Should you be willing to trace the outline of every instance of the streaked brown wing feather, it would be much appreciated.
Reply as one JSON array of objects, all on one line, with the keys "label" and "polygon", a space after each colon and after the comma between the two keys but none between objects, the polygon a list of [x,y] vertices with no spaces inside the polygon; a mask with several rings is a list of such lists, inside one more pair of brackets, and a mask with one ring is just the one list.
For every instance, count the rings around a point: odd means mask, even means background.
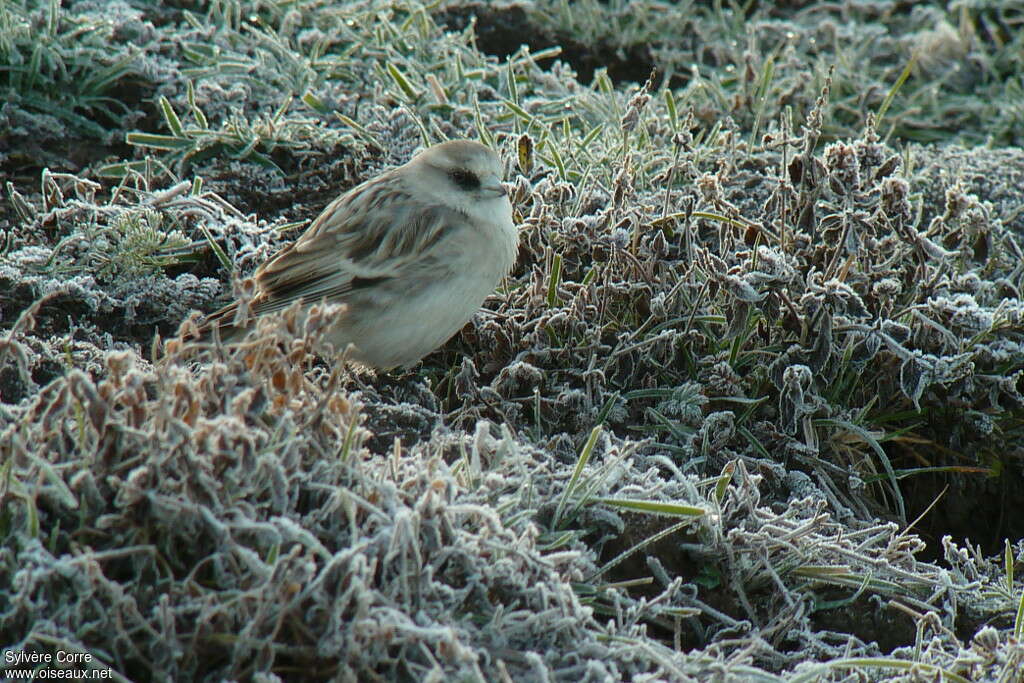
[{"label": "streaked brown wing feather", "polygon": [[[278,253],[255,272],[256,295],[251,304],[252,311],[258,315],[283,310],[300,298],[308,302],[324,299],[334,302],[343,302],[351,292],[402,273],[412,263],[427,257],[432,248],[455,226],[466,221],[465,215],[441,205],[426,205],[412,200],[396,172],[390,172],[350,190],[327,206],[298,240]],[[238,307],[236,302],[210,314],[202,326],[203,334],[209,334],[213,327],[220,328],[226,339],[242,332],[231,325]]]},{"label": "streaked brown wing feather", "polygon": [[258,269],[255,275],[258,293],[252,308],[259,314],[284,309],[296,299],[343,301],[349,292],[379,280],[396,276],[410,263],[422,257],[444,236],[446,227],[467,220],[462,214],[440,205],[425,206],[413,201],[389,173],[354,189],[330,204],[299,239]]}]

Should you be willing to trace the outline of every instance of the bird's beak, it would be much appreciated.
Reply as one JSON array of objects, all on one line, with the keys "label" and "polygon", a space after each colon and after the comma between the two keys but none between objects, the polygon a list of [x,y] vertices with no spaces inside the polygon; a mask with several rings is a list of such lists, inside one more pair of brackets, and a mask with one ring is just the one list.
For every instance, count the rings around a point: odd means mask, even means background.
[{"label": "bird's beak", "polygon": [[480,188],[485,194],[492,195],[496,197],[507,196],[508,192],[503,184],[497,176],[493,175],[485,179]]}]

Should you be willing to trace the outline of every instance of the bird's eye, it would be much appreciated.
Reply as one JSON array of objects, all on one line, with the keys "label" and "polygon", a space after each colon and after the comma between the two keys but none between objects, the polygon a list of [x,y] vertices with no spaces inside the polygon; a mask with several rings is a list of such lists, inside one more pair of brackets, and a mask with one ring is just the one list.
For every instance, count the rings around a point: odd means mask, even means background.
[{"label": "bird's eye", "polygon": [[449,175],[453,182],[463,190],[472,190],[480,187],[480,181],[477,175],[465,169],[454,169],[449,171]]}]

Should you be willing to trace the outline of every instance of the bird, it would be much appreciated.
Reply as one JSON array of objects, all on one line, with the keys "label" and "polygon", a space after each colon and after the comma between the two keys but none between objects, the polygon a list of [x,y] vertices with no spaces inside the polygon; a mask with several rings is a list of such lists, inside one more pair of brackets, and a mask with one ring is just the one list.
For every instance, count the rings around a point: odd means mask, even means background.
[{"label": "bird", "polygon": [[[329,204],[298,239],[261,265],[253,275],[254,289],[249,308],[257,317],[285,309],[298,300],[303,311],[317,303],[344,304],[322,338],[357,364],[384,371],[411,366],[444,344],[468,322],[516,262],[518,239],[508,192],[502,183],[503,169],[499,156],[487,146],[473,140],[453,140],[430,146],[407,162],[353,187]],[[235,326],[238,300],[208,316],[199,328],[203,337],[210,337],[216,327],[224,344],[237,344],[254,325]]]}]

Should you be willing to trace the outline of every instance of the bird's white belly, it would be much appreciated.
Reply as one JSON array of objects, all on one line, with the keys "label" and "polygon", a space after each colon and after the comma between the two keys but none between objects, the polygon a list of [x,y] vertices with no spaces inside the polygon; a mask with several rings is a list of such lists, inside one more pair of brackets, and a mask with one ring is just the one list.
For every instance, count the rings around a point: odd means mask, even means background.
[{"label": "bird's white belly", "polygon": [[352,355],[353,359],[381,368],[389,368],[412,364],[442,345],[468,322],[497,283],[497,277],[492,273],[464,272],[444,280],[418,284],[410,283],[406,291],[392,293],[387,307],[377,307],[375,316],[370,320],[360,320],[357,316],[344,318],[328,338],[340,352],[351,342],[356,347]]}]

